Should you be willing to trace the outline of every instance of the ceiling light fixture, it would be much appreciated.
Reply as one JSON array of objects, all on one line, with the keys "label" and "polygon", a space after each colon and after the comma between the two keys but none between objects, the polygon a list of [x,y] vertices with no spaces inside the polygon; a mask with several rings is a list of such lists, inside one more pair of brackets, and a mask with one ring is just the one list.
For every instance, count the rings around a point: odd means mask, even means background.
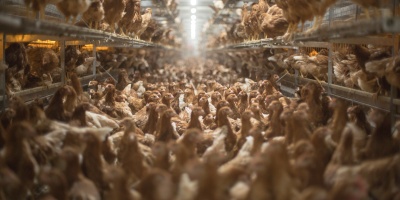
[{"label": "ceiling light fixture", "polygon": [[197,10],[195,9],[197,8],[192,8],[191,11],[192,14],[195,14]]},{"label": "ceiling light fixture", "polygon": [[197,4],[197,0],[191,0],[191,5],[196,5]]},{"label": "ceiling light fixture", "polygon": [[191,20],[195,21],[197,19],[196,15],[191,15]]}]

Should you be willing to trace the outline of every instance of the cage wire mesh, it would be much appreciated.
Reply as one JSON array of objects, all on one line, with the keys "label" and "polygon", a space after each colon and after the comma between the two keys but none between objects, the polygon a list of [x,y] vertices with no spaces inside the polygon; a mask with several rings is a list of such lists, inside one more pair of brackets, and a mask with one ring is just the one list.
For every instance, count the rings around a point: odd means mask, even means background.
[{"label": "cage wire mesh", "polygon": [[[360,13],[361,8],[355,4],[350,0],[338,0],[335,4],[328,9],[325,14],[322,22],[321,27],[327,27],[331,25],[336,25],[341,23],[345,23],[350,21],[354,21],[358,19],[361,12]],[[313,25],[313,21],[307,21],[304,25],[304,30],[306,30],[312,27]],[[300,29],[301,25],[299,25]]]}]

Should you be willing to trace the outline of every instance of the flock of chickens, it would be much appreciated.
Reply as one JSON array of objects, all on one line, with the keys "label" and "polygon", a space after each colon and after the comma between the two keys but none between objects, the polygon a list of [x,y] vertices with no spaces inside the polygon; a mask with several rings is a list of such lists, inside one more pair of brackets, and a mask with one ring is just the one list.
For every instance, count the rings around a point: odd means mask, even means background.
[{"label": "flock of chickens", "polygon": [[[335,44],[332,50],[332,83],[338,85],[356,89],[371,93],[376,97],[379,95],[390,96],[391,85],[400,90],[400,61],[399,56],[392,56],[392,48],[385,46],[363,45]],[[234,66],[234,70],[245,77],[250,77],[255,80],[260,80],[265,78],[265,74],[272,73],[281,74],[290,74],[295,75],[296,71],[298,72],[300,77],[317,80],[319,82],[328,82],[328,66],[329,62],[328,49],[324,48],[306,48],[297,50],[289,49],[270,49],[250,50],[231,52],[221,52],[207,55],[217,60],[227,66]]]},{"label": "flock of chickens", "polygon": [[396,125],[392,134],[390,115],[376,110],[367,111],[359,106],[349,106],[346,102],[328,97],[319,84],[311,83],[300,87],[297,98],[287,98],[278,91],[277,82],[279,76],[270,73],[261,81],[252,81],[216,60],[193,59],[164,62],[161,68],[149,71],[120,69],[117,82],[110,78],[102,82],[93,80],[89,84],[89,92],[84,91],[75,73],[71,73],[69,84],[58,89],[47,106],[40,99],[27,106],[19,97],[11,97],[9,106],[0,116],[0,199],[110,199],[114,200],[145,199],[187,200],[194,199],[264,199],[287,200],[291,199],[308,200],[400,199],[400,125]]},{"label": "flock of chickens", "polygon": [[[254,3],[250,5],[251,10],[249,12],[248,4],[244,3],[241,13],[241,19],[231,25],[224,31],[220,35],[209,40],[209,47],[218,47],[230,43],[237,43],[265,38],[281,38],[285,41],[291,41],[295,33],[299,32],[303,32],[305,22],[308,21],[313,20],[313,26],[303,33],[310,34],[317,30],[323,23],[323,19],[326,12],[331,6],[335,4],[339,0],[275,0],[274,4],[266,0],[259,0],[258,3]],[[390,5],[391,1],[385,0],[380,1],[374,0],[350,0],[353,2],[361,6],[365,12],[366,18],[370,18],[369,8],[376,10]],[[375,12],[377,16],[381,16],[380,12]]]},{"label": "flock of chickens", "polygon": [[[11,95],[22,90],[42,86],[48,86],[54,83],[61,82],[61,77],[62,73],[66,73],[68,77],[70,73],[74,73],[80,77],[93,74],[93,66],[95,66],[97,74],[105,73],[109,73],[118,68],[135,69],[148,69],[150,66],[146,59],[156,56],[164,57],[156,53],[149,51],[132,49],[130,50],[119,48],[109,48],[106,50],[96,51],[96,63],[94,63],[93,51],[85,49],[81,46],[67,46],[65,49],[65,72],[61,72],[60,51],[57,45],[51,48],[30,46],[29,44],[19,43],[10,43],[5,52],[5,59],[7,66],[5,70],[6,78],[6,84],[7,94]],[[160,43],[172,45],[174,41],[164,37],[159,40]],[[156,63],[151,66],[156,66]]]},{"label": "flock of chickens", "polygon": [[[148,41],[157,42],[161,37],[165,36],[169,37],[171,30],[164,28],[154,20],[152,18],[152,9],[147,7],[142,15],[141,12],[141,0],[24,0],[26,5],[35,12],[40,13],[41,18],[44,18],[46,4],[52,4],[56,5],[58,9],[65,17],[66,21],[79,26],[91,28],[99,30],[109,31],[114,34],[117,28],[118,28],[120,34],[134,37],[136,39],[140,39]],[[164,0],[164,4],[170,9],[172,13],[176,13],[177,3],[173,0]],[[76,23],[78,17],[82,16],[80,21]],[[158,4],[159,2],[154,2]]]},{"label": "flock of chickens", "polygon": [[[400,90],[400,72],[399,74],[400,65],[398,56],[392,57],[391,47],[382,47],[370,45],[349,45],[339,46],[333,51],[332,59],[333,71],[333,83],[339,85],[345,86],[349,88],[355,88],[378,95],[389,95],[391,85]],[[300,71],[300,76],[314,79],[320,81],[328,82],[328,49],[321,49],[318,53],[314,49],[309,53],[300,51],[299,53],[289,51],[275,54],[267,59],[283,69],[287,70],[294,75],[294,70]]]}]

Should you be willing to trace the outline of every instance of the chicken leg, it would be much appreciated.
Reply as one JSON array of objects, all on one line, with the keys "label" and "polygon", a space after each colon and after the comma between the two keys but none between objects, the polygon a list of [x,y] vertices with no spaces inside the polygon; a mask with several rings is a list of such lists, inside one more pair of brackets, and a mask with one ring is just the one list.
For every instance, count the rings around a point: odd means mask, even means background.
[{"label": "chicken leg", "polygon": [[286,33],[282,36],[283,41],[288,41],[288,38],[290,37],[288,37],[292,28],[293,24],[294,23],[289,23]]},{"label": "chicken leg", "polygon": [[125,36],[127,35],[124,33],[123,27],[120,27],[120,35]]},{"label": "chicken leg", "polygon": [[314,18],[314,22],[312,28],[311,28],[306,31],[305,30],[305,34],[310,34],[316,31],[321,26],[322,22],[323,16],[317,16],[315,17]]},{"label": "chicken leg", "polygon": [[110,27],[111,31],[111,33],[115,33],[115,23],[111,23]]}]

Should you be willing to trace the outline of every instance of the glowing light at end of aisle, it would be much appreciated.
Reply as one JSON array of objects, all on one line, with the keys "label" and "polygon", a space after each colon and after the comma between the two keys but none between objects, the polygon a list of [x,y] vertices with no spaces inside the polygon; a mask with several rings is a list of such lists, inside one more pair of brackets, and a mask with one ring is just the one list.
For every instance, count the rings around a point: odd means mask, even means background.
[{"label": "glowing light at end of aisle", "polygon": [[191,39],[195,39],[196,37],[196,22],[194,21],[192,21],[191,26]]},{"label": "glowing light at end of aisle", "polygon": [[191,15],[191,20],[194,21],[197,19],[196,15]]},{"label": "glowing light at end of aisle", "polygon": [[196,5],[197,4],[197,0],[191,0],[191,5]]},{"label": "glowing light at end of aisle", "polygon": [[197,10],[195,9],[197,8],[192,8],[191,11],[192,14],[195,14]]}]

